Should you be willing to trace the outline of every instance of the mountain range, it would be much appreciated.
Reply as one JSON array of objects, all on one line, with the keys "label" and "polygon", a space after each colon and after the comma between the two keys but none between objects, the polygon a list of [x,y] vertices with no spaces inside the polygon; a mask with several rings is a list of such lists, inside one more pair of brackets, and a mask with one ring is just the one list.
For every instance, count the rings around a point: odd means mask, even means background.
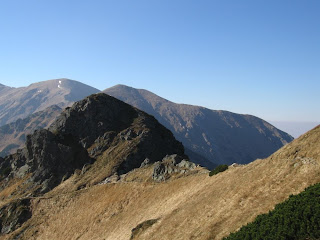
[{"label": "mountain range", "polygon": [[[183,143],[187,154],[191,160],[211,169],[218,164],[247,163],[259,158],[265,158],[293,139],[290,135],[276,128],[262,119],[249,115],[237,114],[226,111],[211,110],[203,107],[174,103],[160,97],[146,90],[136,89],[122,85],[117,85],[102,91],[152,115],[162,124],[174,133],[176,138]],[[26,136],[31,133],[37,128],[46,127],[55,119],[59,112],[44,108],[56,105],[61,108],[68,106],[73,102],[100,90],[98,90],[78,82],[66,79],[57,79],[33,84],[24,88],[18,88],[0,87],[7,93],[0,96],[0,126],[11,121],[11,124],[0,127],[0,157],[12,153],[22,146]],[[29,117],[12,124],[15,119],[24,117]],[[38,121],[39,116],[46,121],[42,124]],[[37,113],[40,109],[43,113]],[[39,115],[29,115],[35,113]]]},{"label": "mountain range", "polygon": [[275,205],[287,199],[290,195],[300,193],[307,187],[320,181],[320,125],[280,149],[267,158],[256,160],[246,165],[233,164],[227,170],[211,177],[209,171],[188,161],[181,143],[174,138],[173,134],[152,116],[117,99],[102,93],[90,96],[66,108],[47,129],[36,130],[33,134],[27,136],[25,147],[13,154],[0,159],[0,216],[1,238],[6,239],[132,239],[200,239],[221,239],[254,219],[260,214],[269,212]]}]

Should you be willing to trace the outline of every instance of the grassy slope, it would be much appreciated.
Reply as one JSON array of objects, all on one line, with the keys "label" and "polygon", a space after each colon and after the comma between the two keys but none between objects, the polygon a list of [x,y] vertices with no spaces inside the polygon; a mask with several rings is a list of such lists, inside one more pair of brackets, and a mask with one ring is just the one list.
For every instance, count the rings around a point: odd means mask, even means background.
[{"label": "grassy slope", "polygon": [[320,182],[320,126],[283,148],[267,159],[255,161],[245,166],[229,168],[226,172],[210,177],[206,174],[193,175],[158,184],[147,182],[124,182],[93,186],[76,192],[71,192],[59,195],[62,189],[72,189],[73,177],[66,181],[54,191],[57,195],[52,197],[48,194],[48,198],[34,199],[33,204],[33,218],[22,227],[34,226],[24,233],[24,239],[104,239],[117,240],[130,239],[131,230],[140,223],[150,219],[160,219],[155,224],[139,235],[139,239],[220,239],[237,230],[243,225],[254,220],[256,216],[273,209],[275,205],[287,199],[290,194],[297,194],[310,185]]}]

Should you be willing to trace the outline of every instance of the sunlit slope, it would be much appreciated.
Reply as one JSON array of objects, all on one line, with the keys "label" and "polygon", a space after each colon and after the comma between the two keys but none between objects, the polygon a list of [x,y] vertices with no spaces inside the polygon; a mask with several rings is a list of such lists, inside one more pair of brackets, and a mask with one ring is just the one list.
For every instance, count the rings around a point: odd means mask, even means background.
[{"label": "sunlit slope", "polygon": [[[210,178],[207,173],[201,173],[161,183],[154,183],[147,181],[118,182],[102,185],[98,185],[75,192],[59,194],[60,189],[68,189],[73,183],[73,178],[71,178],[43,197],[33,200],[33,217],[22,227],[29,227],[19,236],[24,239],[130,239],[132,229],[146,220],[157,219],[156,223],[144,229],[132,238],[135,239],[219,239],[238,229],[243,225],[254,220],[257,215],[268,212],[277,204],[287,199],[289,195],[301,192],[309,185],[320,182],[320,159],[319,155],[320,143],[320,127],[317,127],[286,146],[267,159],[255,161],[245,166],[231,167],[226,171]],[[140,175],[138,169],[135,174]],[[14,234],[20,234],[19,230]]]}]

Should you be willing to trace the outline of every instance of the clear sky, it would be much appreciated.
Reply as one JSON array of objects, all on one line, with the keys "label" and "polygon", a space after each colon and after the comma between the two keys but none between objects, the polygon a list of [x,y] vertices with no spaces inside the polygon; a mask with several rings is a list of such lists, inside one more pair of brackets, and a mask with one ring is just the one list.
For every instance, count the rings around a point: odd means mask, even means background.
[{"label": "clear sky", "polygon": [[0,0],[0,83],[15,87],[28,85],[35,82],[58,78],[68,78],[80,81],[102,90],[120,83],[134,87],[147,89],[161,96],[178,103],[186,103],[235,112],[252,114],[267,120],[282,121],[320,121],[320,0],[314,0],[254,0],[250,1],[228,0],[126,0],[42,0]]}]

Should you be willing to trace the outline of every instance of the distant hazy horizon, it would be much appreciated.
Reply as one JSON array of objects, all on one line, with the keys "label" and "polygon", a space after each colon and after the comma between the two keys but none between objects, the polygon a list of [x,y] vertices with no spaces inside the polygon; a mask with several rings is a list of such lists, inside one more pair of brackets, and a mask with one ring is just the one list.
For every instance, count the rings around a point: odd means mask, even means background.
[{"label": "distant hazy horizon", "polygon": [[270,123],[279,129],[283,131],[288,133],[295,138],[297,138],[308,131],[312,129],[320,124],[320,122],[299,122],[281,121],[269,121],[269,123]]}]

